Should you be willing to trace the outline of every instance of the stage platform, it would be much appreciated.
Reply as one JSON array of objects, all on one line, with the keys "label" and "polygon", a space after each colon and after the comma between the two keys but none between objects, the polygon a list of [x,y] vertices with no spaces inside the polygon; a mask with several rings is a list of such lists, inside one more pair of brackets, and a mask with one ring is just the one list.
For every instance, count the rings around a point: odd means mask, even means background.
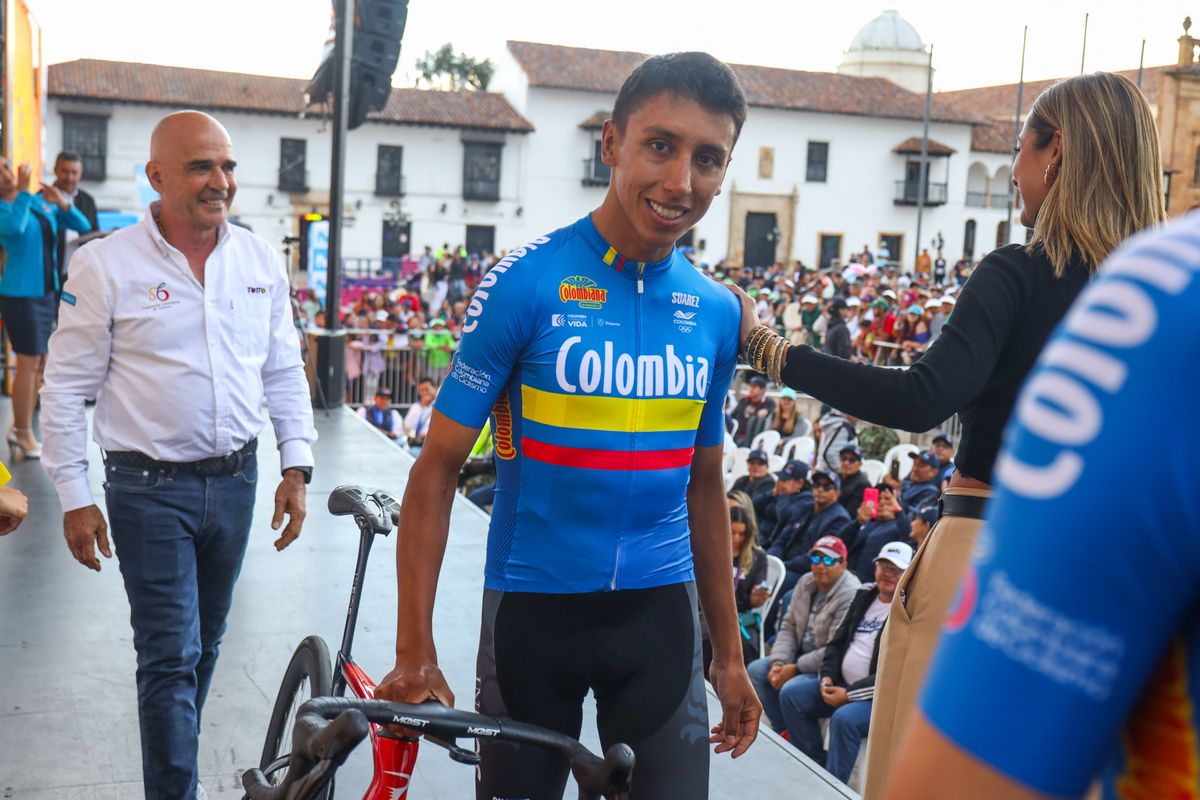
[{"label": "stage platform", "polygon": [[[116,560],[104,560],[101,574],[75,563],[64,544],[58,500],[37,461],[11,464],[15,484],[30,496],[30,517],[18,531],[0,539],[0,799],[5,800],[133,800],[142,796],[132,638],[127,605]],[[326,496],[339,483],[358,483],[402,495],[412,458],[344,408],[318,417],[317,468],[308,498],[309,515],[301,538],[281,554],[271,546],[276,535],[269,527],[278,463],[271,430],[265,431],[260,445],[260,480],[256,520],[202,726],[200,761],[203,782],[212,800],[241,798],[240,772],[258,762],[274,697],[293,648],[306,634],[321,634],[334,649],[340,639],[357,545],[357,531],[351,522],[325,512]],[[442,666],[462,708],[472,704],[487,516],[458,495],[438,595],[435,630]],[[856,796],[774,734],[764,734],[743,758],[712,757],[712,798],[851,798]],[[376,543],[368,570],[355,647],[356,660],[378,680],[392,666],[395,624],[394,537]],[[457,800],[473,797],[473,770],[451,761],[441,748],[425,745],[410,789],[414,800]],[[370,780],[369,753],[361,747],[339,775],[337,798],[359,798]],[[91,447],[93,493],[102,499],[99,449]],[[589,700],[583,740],[595,750],[594,709]],[[11,422],[8,399],[0,403],[0,430]],[[717,719],[719,708],[710,690],[710,715]]]}]

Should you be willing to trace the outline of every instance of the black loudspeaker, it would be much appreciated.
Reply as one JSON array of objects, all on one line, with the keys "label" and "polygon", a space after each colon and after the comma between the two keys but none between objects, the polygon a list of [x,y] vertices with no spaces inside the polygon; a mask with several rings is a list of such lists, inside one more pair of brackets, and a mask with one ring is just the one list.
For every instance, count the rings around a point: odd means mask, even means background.
[{"label": "black loudspeaker", "polygon": [[345,349],[345,332],[340,330],[328,335],[322,335],[314,337],[316,345],[314,377],[317,387],[314,405],[318,408],[337,408],[343,404],[345,385],[344,361]]},{"label": "black loudspeaker", "polygon": [[[355,4],[355,25],[351,57],[349,129],[353,130],[362,124],[370,112],[383,110],[391,95],[391,78],[398,62],[402,38],[405,28],[409,0],[358,0]],[[333,35],[335,31],[331,29],[324,56],[307,90],[313,103],[323,103],[333,89]]]}]

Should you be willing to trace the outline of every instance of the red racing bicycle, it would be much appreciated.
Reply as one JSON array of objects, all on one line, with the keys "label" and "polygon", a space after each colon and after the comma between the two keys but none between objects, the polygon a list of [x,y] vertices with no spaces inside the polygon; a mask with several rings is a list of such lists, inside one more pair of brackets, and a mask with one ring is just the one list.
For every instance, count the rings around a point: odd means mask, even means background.
[{"label": "red racing bicycle", "polygon": [[[331,493],[327,506],[333,516],[352,516],[360,531],[359,551],[346,621],[334,671],[327,646],[321,636],[307,636],[297,648],[287,668],[273,710],[259,767],[243,774],[243,785],[250,800],[327,800],[334,795],[333,777],[353,749],[370,737],[375,773],[363,800],[414,800],[407,794],[419,747],[419,740],[396,735],[384,726],[397,725],[420,731],[423,738],[446,749],[453,760],[470,765],[479,764],[479,754],[458,745],[456,740],[488,738],[557,751],[568,761],[579,788],[580,800],[625,800],[629,793],[634,761],[633,751],[623,743],[610,745],[601,759],[573,738],[545,728],[449,708],[433,701],[420,704],[404,704],[372,699],[377,685],[352,659],[351,652],[366,565],[375,536],[389,534],[398,523],[399,503],[385,492],[369,492],[359,486],[340,486]],[[342,697],[348,687],[355,697]]]}]

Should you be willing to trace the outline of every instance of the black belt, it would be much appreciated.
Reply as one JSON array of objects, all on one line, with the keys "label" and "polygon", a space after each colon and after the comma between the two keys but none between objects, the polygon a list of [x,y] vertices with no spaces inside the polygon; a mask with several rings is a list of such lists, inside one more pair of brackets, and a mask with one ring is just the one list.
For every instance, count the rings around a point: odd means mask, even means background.
[{"label": "black belt", "polygon": [[977,519],[983,519],[988,497],[983,497],[967,495],[943,494],[938,503],[938,518],[945,516],[963,517]]},{"label": "black belt", "polygon": [[203,477],[211,477],[232,474],[238,472],[254,457],[257,447],[257,438],[251,440],[240,449],[224,456],[213,457],[189,462],[173,462],[154,459],[143,453],[135,451],[108,451],[105,456],[105,462],[148,469],[156,469],[174,473],[188,473]]}]

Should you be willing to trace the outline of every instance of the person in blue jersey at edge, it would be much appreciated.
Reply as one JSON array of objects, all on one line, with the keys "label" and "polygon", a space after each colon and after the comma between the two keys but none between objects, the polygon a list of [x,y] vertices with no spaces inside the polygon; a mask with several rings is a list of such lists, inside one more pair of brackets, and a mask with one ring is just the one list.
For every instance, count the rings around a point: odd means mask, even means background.
[{"label": "person in blue jersey at edge", "polygon": [[[996,468],[997,492],[982,538],[963,576],[908,734],[899,748],[887,798],[1015,798],[1076,797],[1189,800],[1200,797],[1200,520],[1194,512],[1197,436],[1185,422],[1194,417],[1200,386],[1196,309],[1200,306],[1200,218],[1193,213],[1173,225],[1135,239],[1112,256],[1048,344],[1021,395]],[[1156,452],[1164,480],[1124,482],[1119,492],[1099,492],[1144,446],[1144,429],[1134,419],[1153,419],[1175,430],[1157,439]]]},{"label": "person in blue jersey at edge", "polygon": [[[694,268],[673,246],[704,215],[720,188],[746,113],[745,98],[731,69],[705,53],[680,53],[650,58],[626,79],[602,133],[602,159],[613,172],[601,207],[574,223],[514,250],[483,278],[469,306],[463,337],[439,394],[425,445],[405,489],[397,555],[399,618],[395,664],[376,696],[403,702],[455,701],[438,665],[431,624],[437,574],[445,550],[456,475],[490,414],[495,433],[496,487],[488,544],[476,689],[476,709],[579,736],[585,695],[594,692],[601,743],[626,742],[636,753],[633,798],[707,797],[710,743],[738,758],[756,739],[762,709],[744,669],[729,561],[730,530],[723,479],[723,403],[736,365],[740,311],[734,296]],[[476,795],[483,799],[562,797],[568,764],[554,754],[481,741]],[[710,677],[722,704],[722,719],[709,731],[696,603],[702,604],[714,652]]]}]

